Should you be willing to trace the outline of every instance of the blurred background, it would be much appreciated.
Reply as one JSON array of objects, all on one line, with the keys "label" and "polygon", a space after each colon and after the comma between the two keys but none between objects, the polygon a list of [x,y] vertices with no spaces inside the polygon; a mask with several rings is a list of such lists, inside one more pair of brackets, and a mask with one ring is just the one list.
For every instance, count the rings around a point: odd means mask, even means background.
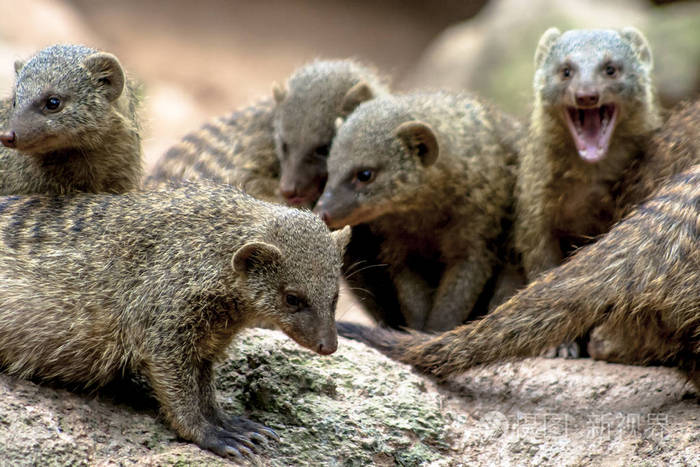
[{"label": "blurred background", "polygon": [[389,77],[395,89],[406,90],[419,87],[473,90],[514,113],[527,116],[532,72],[532,58],[539,35],[552,24],[562,29],[578,27],[620,27],[633,24],[646,34],[654,50],[657,82],[665,106],[697,94],[700,83],[700,2],[678,2],[574,0],[444,0],[440,2],[405,1],[275,0],[0,0],[3,16],[0,37],[0,95],[8,95],[13,82],[13,62],[51,43],[78,42],[115,53],[129,73],[145,83],[145,150],[149,166],[171,145],[212,116],[224,114],[270,93],[272,82],[283,82],[296,67],[314,58],[354,57],[372,64]]}]

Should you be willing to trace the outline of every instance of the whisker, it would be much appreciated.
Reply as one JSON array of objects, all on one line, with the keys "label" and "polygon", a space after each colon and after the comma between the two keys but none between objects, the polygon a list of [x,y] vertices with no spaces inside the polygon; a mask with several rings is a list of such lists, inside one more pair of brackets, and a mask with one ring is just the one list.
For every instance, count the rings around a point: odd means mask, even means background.
[{"label": "whisker", "polygon": [[376,264],[372,265],[369,265],[352,272],[351,273],[346,275],[345,278],[348,279],[352,277],[354,275],[372,268],[385,267],[389,266],[387,265],[389,264]]}]

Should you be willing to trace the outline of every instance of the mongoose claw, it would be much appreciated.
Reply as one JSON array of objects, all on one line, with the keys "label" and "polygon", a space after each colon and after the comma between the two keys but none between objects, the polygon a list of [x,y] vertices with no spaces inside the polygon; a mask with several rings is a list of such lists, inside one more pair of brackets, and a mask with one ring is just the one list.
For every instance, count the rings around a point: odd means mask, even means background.
[{"label": "mongoose claw", "polygon": [[[242,427],[234,427],[230,429],[214,426],[199,445],[203,448],[211,451],[223,457],[232,457],[237,459],[252,458],[258,453],[262,445],[267,447],[267,439],[255,431],[251,432]],[[259,441],[260,437],[265,443],[256,444],[252,441]]]},{"label": "mongoose claw", "polygon": [[280,437],[273,430],[266,427],[264,427],[260,430],[264,435],[268,436],[265,438],[258,433],[253,433],[266,442],[267,442],[267,438],[271,438],[272,439],[278,442],[280,441]]},{"label": "mongoose claw", "polygon": [[548,358],[563,358],[570,359],[581,358],[581,349],[580,345],[576,341],[562,343],[558,346],[548,348],[541,353],[541,356]]}]

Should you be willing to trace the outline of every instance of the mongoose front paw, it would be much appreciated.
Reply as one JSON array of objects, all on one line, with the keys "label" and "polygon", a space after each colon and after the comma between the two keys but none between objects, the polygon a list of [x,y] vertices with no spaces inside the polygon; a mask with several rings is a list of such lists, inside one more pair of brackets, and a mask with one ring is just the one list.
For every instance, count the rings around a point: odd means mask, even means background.
[{"label": "mongoose front paw", "polygon": [[241,459],[246,457],[250,458],[259,453],[261,446],[266,447],[269,439],[279,441],[278,435],[270,429],[264,426],[241,417],[225,417],[221,427],[213,425],[209,428],[203,438],[202,442],[198,443],[200,447],[211,451],[223,457],[230,457]]}]

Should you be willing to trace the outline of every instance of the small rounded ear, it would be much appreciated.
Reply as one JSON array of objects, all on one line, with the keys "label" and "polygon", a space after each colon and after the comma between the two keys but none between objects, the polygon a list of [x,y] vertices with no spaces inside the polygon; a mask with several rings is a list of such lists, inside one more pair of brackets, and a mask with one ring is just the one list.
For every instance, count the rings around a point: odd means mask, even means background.
[{"label": "small rounded ear", "polygon": [[23,60],[16,60],[14,63],[14,70],[16,75],[18,75],[25,64],[25,61]]},{"label": "small rounded ear", "polygon": [[118,59],[114,55],[104,52],[98,52],[87,57],[84,62],[84,65],[92,79],[94,80],[98,87],[104,91],[106,96],[109,101],[114,101],[121,95],[125,85],[126,78],[122,67]]},{"label": "small rounded ear", "polygon": [[344,119],[341,117],[337,117],[334,123],[335,128],[336,132],[344,122]]},{"label": "small rounded ear", "polygon": [[626,27],[619,31],[624,40],[628,42],[639,58],[642,64],[650,70],[653,66],[653,58],[650,45],[649,44],[643,33],[636,28],[632,27]]},{"label": "small rounded ear", "polygon": [[233,256],[232,263],[234,271],[246,275],[255,267],[277,262],[282,260],[282,252],[274,245],[262,242],[250,242],[239,248]]},{"label": "small rounded ear", "polygon": [[273,95],[274,99],[277,104],[279,104],[284,101],[287,95],[287,90],[283,87],[277,83],[275,82],[272,87]]},{"label": "small rounded ear", "polygon": [[348,90],[341,103],[340,111],[340,115],[344,117],[353,112],[360,104],[373,98],[374,97],[374,93],[366,82],[361,81]]},{"label": "small rounded ear", "polygon": [[395,133],[398,138],[402,140],[408,151],[420,159],[423,166],[427,167],[431,165],[436,161],[439,154],[439,145],[435,134],[432,128],[426,123],[419,121],[407,121],[398,126]]},{"label": "small rounded ear", "polygon": [[331,232],[331,236],[336,244],[340,252],[340,256],[342,257],[349,242],[351,238],[352,231],[350,226],[346,225],[343,229],[337,230]]},{"label": "small rounded ear", "polygon": [[547,56],[552,46],[561,35],[561,31],[555,27],[551,27],[544,32],[539,41],[537,46],[534,59],[536,68],[539,68]]}]

